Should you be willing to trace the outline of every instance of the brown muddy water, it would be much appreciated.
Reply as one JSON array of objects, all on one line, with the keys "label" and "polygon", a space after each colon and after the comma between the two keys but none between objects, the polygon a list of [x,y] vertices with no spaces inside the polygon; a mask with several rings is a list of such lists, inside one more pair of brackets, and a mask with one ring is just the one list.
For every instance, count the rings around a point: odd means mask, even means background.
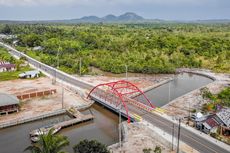
[{"label": "brown muddy water", "polygon": [[[94,114],[95,118],[94,120],[77,125],[61,130],[59,133],[68,137],[70,145],[64,149],[70,153],[74,152],[73,151],[72,147],[80,141],[84,139],[88,139],[90,140],[95,139],[107,145],[110,145],[118,142],[118,118],[117,114],[115,114],[99,105],[94,104],[90,110]],[[70,119],[70,117],[66,115],[60,115],[58,116],[49,118],[16,126],[0,130],[0,153],[23,153],[24,149],[31,144],[29,137],[29,132],[40,127],[51,124]],[[85,113],[89,113],[89,110],[82,112]]]}]

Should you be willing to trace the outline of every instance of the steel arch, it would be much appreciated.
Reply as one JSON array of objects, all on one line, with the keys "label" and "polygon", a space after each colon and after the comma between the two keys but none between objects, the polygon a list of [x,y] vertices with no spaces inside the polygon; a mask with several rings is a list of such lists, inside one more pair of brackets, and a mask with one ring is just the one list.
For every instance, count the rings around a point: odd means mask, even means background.
[{"label": "steel arch", "polygon": [[134,95],[134,94],[143,95],[145,99],[149,104],[152,108],[155,108],[150,101],[145,95],[137,86],[130,82],[125,80],[122,80],[118,81],[112,82],[101,84],[100,84],[96,86],[92,89],[91,90],[88,95],[87,98],[89,98],[93,92],[97,89],[101,89],[98,87],[108,87],[108,90],[104,91],[108,93],[109,94],[104,95],[106,101],[109,95],[110,97],[108,98],[113,98],[110,96],[115,96],[119,98],[120,101],[116,102],[117,103],[116,107],[117,106],[122,103],[124,107],[128,118],[128,122],[130,122],[130,116],[129,118],[128,108],[125,100],[126,98],[124,97],[128,97]]}]

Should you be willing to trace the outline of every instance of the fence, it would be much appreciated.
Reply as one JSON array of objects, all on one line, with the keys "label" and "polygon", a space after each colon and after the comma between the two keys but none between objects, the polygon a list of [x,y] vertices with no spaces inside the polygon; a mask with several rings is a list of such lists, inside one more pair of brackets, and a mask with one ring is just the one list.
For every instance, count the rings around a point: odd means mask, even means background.
[{"label": "fence", "polygon": [[18,99],[23,100],[29,99],[33,98],[46,96],[51,95],[56,93],[56,89],[49,89],[51,90],[47,90],[34,92],[24,94],[18,95],[17,96]]}]

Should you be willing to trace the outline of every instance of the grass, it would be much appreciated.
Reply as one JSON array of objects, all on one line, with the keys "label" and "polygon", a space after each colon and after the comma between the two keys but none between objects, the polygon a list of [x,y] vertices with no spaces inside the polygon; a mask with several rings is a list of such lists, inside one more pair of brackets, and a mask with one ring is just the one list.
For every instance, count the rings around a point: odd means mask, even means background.
[{"label": "grass", "polygon": [[18,79],[18,75],[21,73],[22,73],[26,71],[32,70],[33,69],[28,66],[25,67],[21,67],[19,71],[5,72],[1,72],[0,75],[0,81],[5,81]]}]

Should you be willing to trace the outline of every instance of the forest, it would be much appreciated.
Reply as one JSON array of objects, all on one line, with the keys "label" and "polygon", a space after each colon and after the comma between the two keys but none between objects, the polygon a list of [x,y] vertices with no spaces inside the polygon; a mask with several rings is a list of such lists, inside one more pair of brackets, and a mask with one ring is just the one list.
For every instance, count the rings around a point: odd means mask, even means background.
[{"label": "forest", "polygon": [[[3,39],[3,41],[15,46],[19,50],[38,60],[72,74],[78,74],[80,69],[82,74],[92,74],[91,69],[95,67],[107,72],[118,73],[124,73],[127,65],[129,72],[154,74],[157,73],[174,73],[177,68],[201,68],[210,69],[216,72],[230,73],[230,24],[187,24],[183,23],[153,24],[101,24],[78,24],[72,25],[32,24],[0,24],[0,33],[14,35],[18,38]],[[82,65],[81,69],[79,68],[80,60]],[[35,49],[38,45],[40,49]]]}]

